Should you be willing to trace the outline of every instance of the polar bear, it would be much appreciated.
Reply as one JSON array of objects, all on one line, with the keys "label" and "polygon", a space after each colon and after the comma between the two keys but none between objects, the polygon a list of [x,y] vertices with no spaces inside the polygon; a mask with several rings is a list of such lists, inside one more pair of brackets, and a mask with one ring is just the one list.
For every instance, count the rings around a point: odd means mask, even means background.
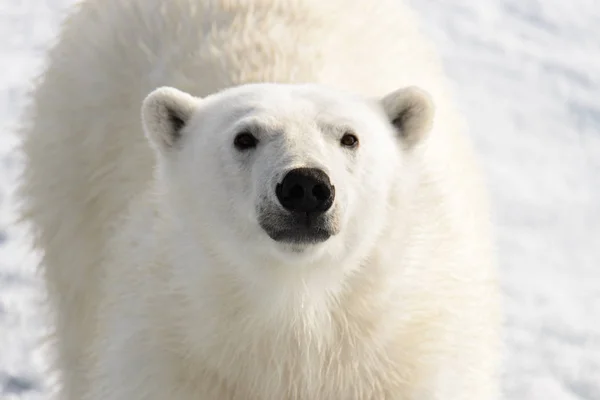
[{"label": "polar bear", "polygon": [[54,317],[54,340],[60,399],[190,399],[243,400],[296,399],[494,399],[497,394],[499,308],[486,193],[478,166],[434,49],[419,31],[416,16],[399,0],[327,0],[85,0],[67,19],[23,119],[22,148],[25,162],[20,190],[23,218],[31,226],[35,249],[41,250],[43,275]]}]

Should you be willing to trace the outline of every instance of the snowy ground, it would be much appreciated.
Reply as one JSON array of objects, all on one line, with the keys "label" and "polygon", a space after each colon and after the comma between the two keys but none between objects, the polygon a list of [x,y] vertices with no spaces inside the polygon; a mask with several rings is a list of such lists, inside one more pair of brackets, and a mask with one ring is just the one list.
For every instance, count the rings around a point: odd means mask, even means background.
[{"label": "snowy ground", "polygon": [[[412,0],[424,17],[426,29],[438,44],[464,110],[470,120],[473,136],[483,157],[495,202],[498,242],[507,315],[506,327],[507,357],[504,385],[506,399],[565,400],[600,400],[600,3],[596,0]],[[18,159],[12,148],[15,142],[11,134],[31,76],[38,70],[42,55],[56,31],[57,24],[71,0],[5,0],[0,2],[0,231],[0,400],[11,395],[28,399],[45,398],[45,380],[34,339],[44,331],[43,317],[36,306],[41,287],[32,270],[35,259],[27,253],[19,231],[11,224],[12,204],[10,199]]]}]

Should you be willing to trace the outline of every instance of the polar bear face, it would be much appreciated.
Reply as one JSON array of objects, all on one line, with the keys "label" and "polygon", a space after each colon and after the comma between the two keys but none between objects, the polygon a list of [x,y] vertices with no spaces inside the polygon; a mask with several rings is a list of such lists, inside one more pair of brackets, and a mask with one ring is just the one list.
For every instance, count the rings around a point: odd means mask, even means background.
[{"label": "polar bear face", "polygon": [[416,88],[399,89],[377,102],[314,85],[251,84],[226,90],[201,99],[172,88],[160,88],[151,93],[144,102],[142,113],[146,133],[157,154],[159,175],[165,192],[164,197],[182,232],[180,240],[188,242],[189,246],[205,246],[234,265],[240,266],[339,263],[372,244],[388,221],[391,197],[402,184],[402,170],[409,153],[430,129],[434,109],[427,94]]}]

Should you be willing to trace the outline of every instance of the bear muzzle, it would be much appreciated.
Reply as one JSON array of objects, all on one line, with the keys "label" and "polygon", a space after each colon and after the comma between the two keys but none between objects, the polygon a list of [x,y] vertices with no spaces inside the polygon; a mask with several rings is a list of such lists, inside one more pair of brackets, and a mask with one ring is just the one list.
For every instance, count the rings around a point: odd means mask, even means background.
[{"label": "bear muzzle", "polygon": [[286,173],[280,183],[276,184],[275,193],[279,205],[272,204],[259,212],[260,225],[271,238],[278,242],[301,244],[313,244],[323,242],[330,238],[336,231],[331,211],[335,198],[335,188],[331,183],[329,176],[322,169],[312,168],[295,168]]},{"label": "bear muzzle", "polygon": [[331,183],[327,174],[320,169],[314,168],[297,168],[291,170],[286,174],[281,182],[276,185],[276,196],[281,205],[287,210],[293,213],[303,213],[317,215],[325,212],[332,207],[335,196],[335,188]]}]

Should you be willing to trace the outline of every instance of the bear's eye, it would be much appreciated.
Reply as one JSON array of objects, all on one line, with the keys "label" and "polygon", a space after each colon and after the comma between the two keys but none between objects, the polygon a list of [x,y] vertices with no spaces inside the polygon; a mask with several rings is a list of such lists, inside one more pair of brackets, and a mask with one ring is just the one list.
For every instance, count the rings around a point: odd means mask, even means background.
[{"label": "bear's eye", "polygon": [[358,146],[359,141],[357,137],[357,136],[352,133],[345,133],[342,138],[340,142],[342,146],[350,148],[354,148]]},{"label": "bear's eye", "polygon": [[234,140],[234,145],[236,149],[242,151],[254,148],[257,146],[258,140],[255,136],[248,132],[242,132],[237,134]]}]

